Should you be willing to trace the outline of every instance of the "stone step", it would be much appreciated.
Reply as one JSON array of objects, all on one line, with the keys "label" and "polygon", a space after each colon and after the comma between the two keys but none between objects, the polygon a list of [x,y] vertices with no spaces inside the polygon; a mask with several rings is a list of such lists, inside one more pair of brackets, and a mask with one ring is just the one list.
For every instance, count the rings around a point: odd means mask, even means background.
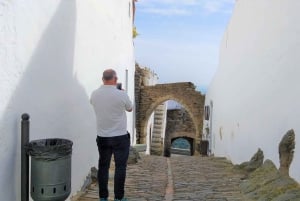
[{"label": "stone step", "polygon": [[162,112],[162,113],[166,110],[162,109],[155,109],[155,112]]},{"label": "stone step", "polygon": [[164,120],[162,119],[164,119],[164,115],[162,114],[154,114],[154,119]]},{"label": "stone step", "polygon": [[156,107],[155,112],[157,110],[164,111],[165,109],[164,105],[160,105]]},{"label": "stone step", "polygon": [[154,125],[153,127],[153,131],[157,131],[155,132],[161,133],[163,126],[164,125]]},{"label": "stone step", "polygon": [[[162,150],[151,150],[151,155],[160,156],[162,155]],[[135,201],[141,201],[140,198]],[[161,198],[159,199],[154,199],[157,200],[163,200]],[[153,196],[151,196],[151,199],[153,199]],[[142,200],[145,201],[147,200]]]},{"label": "stone step", "polygon": [[160,130],[153,130],[152,134],[153,138],[155,136],[159,136],[160,138],[161,134]]},{"label": "stone step", "polygon": [[153,144],[155,143],[151,144],[151,149],[157,149],[155,150],[160,149],[162,148],[161,144]]},{"label": "stone step", "polygon": [[153,129],[161,130],[162,128],[162,126],[160,125],[154,125]]},{"label": "stone step", "polygon": [[191,154],[190,150],[186,149],[171,148],[170,152],[171,150],[171,153],[175,154],[186,155],[191,155]]},{"label": "stone step", "polygon": [[161,139],[159,138],[152,138],[152,144],[159,144],[160,146],[161,142]]},{"label": "stone step", "polygon": [[164,111],[155,111],[154,114],[156,114],[163,115],[164,113]]},{"label": "stone step", "polygon": [[163,121],[161,120],[155,119],[154,122],[154,124],[161,125],[163,124]]}]

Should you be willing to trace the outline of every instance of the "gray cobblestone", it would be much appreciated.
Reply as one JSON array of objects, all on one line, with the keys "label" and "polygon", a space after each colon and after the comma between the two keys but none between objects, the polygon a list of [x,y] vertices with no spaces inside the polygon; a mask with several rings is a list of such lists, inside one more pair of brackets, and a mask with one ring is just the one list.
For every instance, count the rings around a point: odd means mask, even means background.
[{"label": "gray cobblestone", "polygon": [[[171,193],[173,194],[171,200],[176,201],[245,201],[247,200],[240,191],[239,187],[241,175],[240,175],[233,171],[231,163],[223,158],[219,158],[195,156],[189,157],[185,156],[173,155],[170,159],[159,156],[142,156],[137,164],[128,165],[126,184],[126,197],[131,201],[168,201],[165,197],[168,184],[168,172],[171,168],[172,176]],[[97,186],[94,185],[90,192],[85,194],[88,198],[83,196],[77,201],[93,201],[98,200],[97,195]],[[110,197],[113,196],[112,182],[110,181]],[[167,160],[170,160],[171,167],[168,167],[168,163]],[[113,173],[113,168],[110,172]],[[114,179],[110,177],[110,180]]]}]

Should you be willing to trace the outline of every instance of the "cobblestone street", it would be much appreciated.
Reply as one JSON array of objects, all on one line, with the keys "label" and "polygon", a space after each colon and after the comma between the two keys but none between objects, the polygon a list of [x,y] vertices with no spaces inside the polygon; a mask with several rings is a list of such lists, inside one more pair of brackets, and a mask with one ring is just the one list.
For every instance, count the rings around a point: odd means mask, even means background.
[{"label": "cobblestone street", "polygon": [[[194,156],[190,157],[177,155],[173,155],[169,158],[157,156],[142,156],[142,159],[136,164],[128,166],[126,185],[126,197],[131,201],[196,201],[200,200],[205,201],[246,201],[247,199],[240,193],[239,186],[241,175],[232,171],[232,164],[223,158],[206,157]],[[94,184],[81,196],[78,201],[93,201],[98,200],[98,192],[96,184]],[[113,195],[112,175],[110,178],[110,199],[112,199]],[[113,171],[113,167],[111,171],[111,176]]]}]

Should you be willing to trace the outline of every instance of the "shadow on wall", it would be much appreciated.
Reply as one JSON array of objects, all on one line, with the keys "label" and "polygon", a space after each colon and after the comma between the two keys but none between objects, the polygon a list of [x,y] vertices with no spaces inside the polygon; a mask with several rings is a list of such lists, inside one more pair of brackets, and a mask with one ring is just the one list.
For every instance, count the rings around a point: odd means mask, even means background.
[{"label": "shadow on wall", "polygon": [[[2,156],[4,155],[4,159],[1,158],[0,183],[1,192],[7,192],[1,196],[1,200],[20,200],[20,118],[22,113],[26,112],[30,114],[31,118],[31,140],[35,139],[57,137],[70,139],[74,142],[73,149],[73,172],[78,172],[80,168],[85,168],[82,160],[80,161],[78,157],[84,157],[92,161],[96,156],[87,155],[83,153],[87,146],[94,142],[95,129],[94,114],[89,103],[89,98],[84,89],[73,76],[74,55],[76,24],[76,1],[66,1],[62,0],[58,6],[56,11],[40,39],[39,43],[15,91],[12,96],[0,122],[0,129],[5,132],[0,135],[4,135],[5,145],[3,149]],[[85,172],[88,173],[88,166]],[[97,153],[95,145],[95,153]]]}]

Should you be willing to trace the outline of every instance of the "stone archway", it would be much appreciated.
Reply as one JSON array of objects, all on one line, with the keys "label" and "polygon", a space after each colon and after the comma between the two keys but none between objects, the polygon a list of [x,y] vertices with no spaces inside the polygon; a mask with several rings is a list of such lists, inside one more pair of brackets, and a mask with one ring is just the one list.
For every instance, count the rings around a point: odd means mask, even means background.
[{"label": "stone archway", "polygon": [[136,119],[137,139],[137,143],[144,144],[146,143],[147,124],[150,116],[157,106],[162,103],[168,100],[174,100],[181,104],[186,110],[189,114],[195,127],[195,136],[191,137],[195,139],[195,147],[199,152],[200,148],[200,140],[202,136],[203,120],[203,112],[205,96],[199,92],[195,90],[194,84],[190,82],[184,82],[180,83],[159,84],[152,86],[141,86],[138,97],[137,104]]}]

